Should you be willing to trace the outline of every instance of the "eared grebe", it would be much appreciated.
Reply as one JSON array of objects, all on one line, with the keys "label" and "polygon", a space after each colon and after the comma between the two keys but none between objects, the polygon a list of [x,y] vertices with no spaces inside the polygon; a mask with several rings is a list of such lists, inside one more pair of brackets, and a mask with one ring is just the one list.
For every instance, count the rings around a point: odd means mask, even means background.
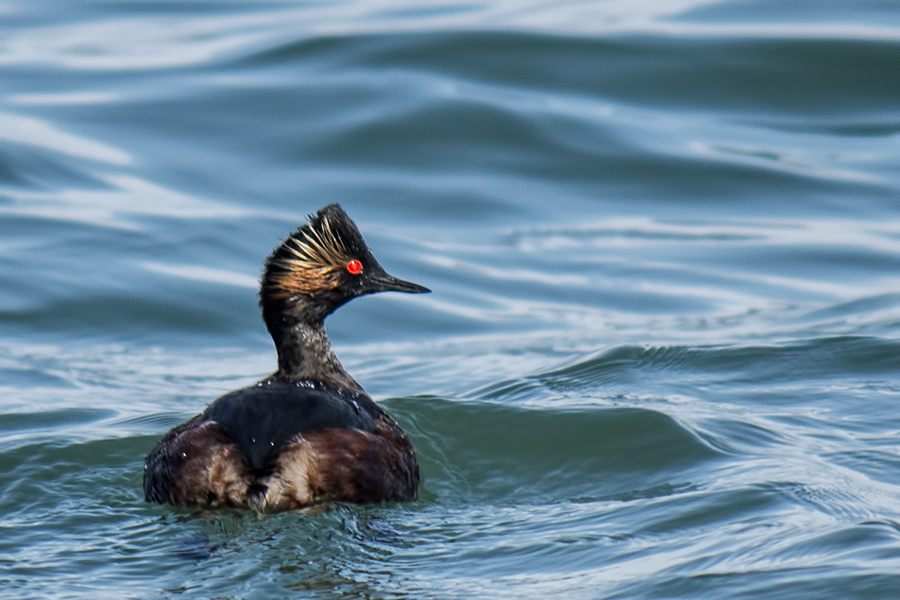
[{"label": "eared grebe", "polygon": [[430,289],[388,275],[376,260],[352,220],[337,204],[324,207],[272,252],[266,261],[260,289],[261,313],[278,352],[278,371],[254,385],[226,394],[210,404],[204,412],[168,432],[146,459],[143,484],[146,501],[206,507],[247,506],[261,512],[279,512],[328,501],[365,503],[414,500],[417,496],[419,472],[414,446],[394,420],[367,395],[336,358],[324,327],[324,319],[339,306],[358,296],[385,291],[425,293]]}]

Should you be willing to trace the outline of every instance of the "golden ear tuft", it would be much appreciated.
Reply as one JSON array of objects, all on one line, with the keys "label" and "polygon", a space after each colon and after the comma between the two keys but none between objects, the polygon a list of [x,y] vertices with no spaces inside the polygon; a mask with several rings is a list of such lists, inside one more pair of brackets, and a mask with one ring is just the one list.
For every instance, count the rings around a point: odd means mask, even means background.
[{"label": "golden ear tuft", "polygon": [[330,204],[309,217],[309,221],[297,230],[272,252],[266,262],[261,289],[261,302],[270,299],[284,299],[297,295],[317,293],[339,288],[350,260],[364,261],[369,251],[356,225],[338,204]]},{"label": "golden ear tuft", "polygon": [[338,234],[329,217],[325,216],[315,223],[318,227],[308,224],[302,227],[284,242],[273,254],[268,261],[265,279],[266,287],[277,295],[282,297],[295,294],[306,294],[333,288],[339,284],[339,275],[347,261],[349,252],[347,246]]}]

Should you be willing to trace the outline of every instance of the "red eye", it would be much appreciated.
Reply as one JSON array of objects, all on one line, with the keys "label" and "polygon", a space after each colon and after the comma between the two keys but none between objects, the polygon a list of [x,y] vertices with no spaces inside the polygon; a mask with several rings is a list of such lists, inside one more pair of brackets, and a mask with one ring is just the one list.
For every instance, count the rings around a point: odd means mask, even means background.
[{"label": "red eye", "polygon": [[346,268],[348,272],[354,275],[357,275],[361,273],[363,269],[361,262],[355,259],[353,259],[347,263]]}]

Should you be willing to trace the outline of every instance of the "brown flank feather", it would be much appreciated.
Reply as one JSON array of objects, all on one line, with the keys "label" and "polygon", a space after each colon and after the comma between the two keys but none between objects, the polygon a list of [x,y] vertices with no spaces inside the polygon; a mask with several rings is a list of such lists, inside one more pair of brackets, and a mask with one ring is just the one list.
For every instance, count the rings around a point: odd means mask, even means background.
[{"label": "brown flank feather", "polygon": [[[378,424],[382,434],[350,429],[324,429],[301,436],[281,453],[268,474],[261,476],[248,471],[236,447],[223,436],[217,423],[208,421],[177,435],[171,440],[181,459],[178,472],[166,499],[175,504],[200,505],[212,508],[227,506],[248,506],[261,513],[271,513],[296,509],[329,500],[339,500],[363,503],[409,500],[408,485],[418,481],[418,469],[408,441],[391,440],[385,423]],[[395,481],[392,473],[401,474],[401,482]]]}]

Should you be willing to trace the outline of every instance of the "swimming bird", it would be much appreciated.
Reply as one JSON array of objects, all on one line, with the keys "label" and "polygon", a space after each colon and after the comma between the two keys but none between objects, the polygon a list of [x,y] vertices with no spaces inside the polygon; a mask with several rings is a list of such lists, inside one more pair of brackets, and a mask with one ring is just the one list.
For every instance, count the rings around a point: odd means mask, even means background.
[{"label": "swimming bird", "polygon": [[266,260],[258,296],[263,318],[277,350],[278,370],[254,385],[228,393],[209,404],[202,413],[169,431],[146,458],[143,483],[146,501],[212,508],[228,506],[247,507],[265,513],[296,509],[329,501],[368,503],[416,500],[419,483],[419,469],[413,444],[392,417],[371,399],[335,357],[323,320],[341,305],[359,296],[386,291],[426,294],[430,289],[389,275],[376,260],[353,221],[339,205],[332,204],[321,209],[276,248]]}]

